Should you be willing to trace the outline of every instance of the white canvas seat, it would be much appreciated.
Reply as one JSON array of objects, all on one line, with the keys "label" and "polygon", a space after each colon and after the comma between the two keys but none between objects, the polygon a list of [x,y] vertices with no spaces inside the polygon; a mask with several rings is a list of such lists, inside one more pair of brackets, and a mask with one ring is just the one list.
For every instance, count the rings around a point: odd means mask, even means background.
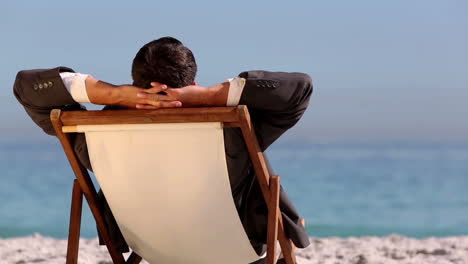
[{"label": "white canvas seat", "polygon": [[223,132],[221,123],[211,123],[147,124],[105,125],[91,125],[77,126],[77,132],[85,132],[88,150],[93,170],[128,245],[144,259],[151,263],[178,264],[194,263],[199,264],[223,263],[228,264],[250,263],[258,259],[243,228],[235,207],[231,192],[225,156]]}]

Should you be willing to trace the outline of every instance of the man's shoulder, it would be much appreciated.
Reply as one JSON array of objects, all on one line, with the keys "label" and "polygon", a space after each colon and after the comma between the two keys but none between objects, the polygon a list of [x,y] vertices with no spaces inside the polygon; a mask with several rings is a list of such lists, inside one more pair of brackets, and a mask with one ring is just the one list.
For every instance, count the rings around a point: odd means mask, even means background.
[{"label": "man's shoulder", "polygon": [[240,73],[239,77],[246,79],[246,87],[250,87],[270,89],[275,89],[281,87],[285,87],[289,89],[291,87],[303,87],[307,89],[312,89],[312,79],[309,74],[298,72],[279,72],[267,71],[256,70],[252,71],[248,71]]},{"label": "man's shoulder", "polygon": [[60,78],[60,72],[75,72],[71,68],[60,66],[55,68],[43,69],[34,69],[22,70],[17,73],[14,84],[14,89],[15,93],[20,92],[17,90],[22,90],[24,86],[28,87],[32,85],[34,91],[39,92],[44,90],[50,87],[48,86],[53,86],[55,81]]},{"label": "man's shoulder", "polygon": [[21,70],[17,73],[16,78],[16,80],[27,79],[32,76],[41,77],[45,78],[60,74],[62,72],[74,72],[73,69],[67,67],[61,66],[57,66],[59,67],[44,69],[33,69]]},{"label": "man's shoulder", "polygon": [[254,70],[250,71],[245,71],[239,74],[239,77],[245,78],[247,80],[254,80],[271,79],[273,80],[278,79],[276,80],[285,79],[292,79],[307,82],[312,82],[310,75],[300,72],[291,72],[273,71],[257,70]]}]

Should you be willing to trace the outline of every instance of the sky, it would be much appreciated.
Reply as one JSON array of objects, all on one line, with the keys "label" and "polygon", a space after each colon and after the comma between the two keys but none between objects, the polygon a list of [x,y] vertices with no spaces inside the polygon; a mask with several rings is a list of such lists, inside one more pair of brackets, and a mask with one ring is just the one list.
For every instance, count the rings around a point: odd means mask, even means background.
[{"label": "sky", "polygon": [[166,36],[176,37],[192,49],[196,57],[199,70],[197,80],[200,85],[210,86],[247,70],[294,71],[308,73],[313,78],[314,92],[309,108],[301,121],[286,135],[284,140],[305,140],[313,142],[348,141],[393,141],[468,142],[468,0],[400,0],[386,1],[364,0],[342,1],[156,1],[78,1],[73,3],[60,1],[16,1],[1,1],[0,32],[0,142],[43,141],[48,139],[32,122],[11,93],[15,76],[19,70],[65,66],[115,84],[131,83],[130,68],[132,59],[140,47],[151,40]]}]

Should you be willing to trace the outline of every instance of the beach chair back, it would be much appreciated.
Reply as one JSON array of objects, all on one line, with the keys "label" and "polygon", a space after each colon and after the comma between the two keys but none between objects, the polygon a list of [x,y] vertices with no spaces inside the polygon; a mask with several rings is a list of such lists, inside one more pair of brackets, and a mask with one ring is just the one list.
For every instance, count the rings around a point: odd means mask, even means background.
[{"label": "beach chair back", "polygon": [[[152,263],[189,263],[194,264],[227,263],[238,264],[249,263],[258,259],[244,230],[235,207],[231,192],[225,157],[223,127],[237,127],[241,131],[259,184],[268,209],[268,224],[266,264],[276,264],[276,240],[280,244],[286,264],[295,264],[294,247],[285,233],[279,205],[280,181],[279,176],[269,174],[264,155],[259,147],[246,105],[234,107],[190,108],[143,110],[63,111],[56,109],[51,112],[51,121],[76,177],[73,186],[67,254],[67,264],[77,264],[80,233],[82,201],[85,197],[113,262],[117,264],[138,264],[143,258]],[[86,169],[79,161],[71,143],[71,133],[85,133],[91,163],[95,174],[125,239],[133,251],[127,259],[118,251],[112,240],[104,219],[95,187]]]}]

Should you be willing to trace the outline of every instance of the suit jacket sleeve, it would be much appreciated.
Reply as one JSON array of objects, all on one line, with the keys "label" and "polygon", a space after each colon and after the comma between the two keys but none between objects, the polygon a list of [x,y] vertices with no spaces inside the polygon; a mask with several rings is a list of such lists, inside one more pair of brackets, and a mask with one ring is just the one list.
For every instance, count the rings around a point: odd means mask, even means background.
[{"label": "suit jacket sleeve", "polygon": [[[60,76],[60,72],[73,72],[72,69],[65,67],[59,67],[51,69],[46,69],[26,70],[18,72],[13,89],[15,96],[27,113],[36,124],[44,130],[44,132],[50,135],[56,135],[50,120],[50,113],[52,109],[73,110],[85,110],[85,108],[78,103],[74,101],[68,90],[66,88]],[[84,166],[90,169],[90,164],[85,139],[83,134],[76,134],[71,136],[71,142],[74,146],[77,155]]]},{"label": "suit jacket sleeve", "polygon": [[263,71],[251,71],[241,73],[239,76],[246,79],[246,83],[240,99],[239,104],[243,104],[248,106],[252,121],[261,148],[263,151],[288,129],[292,127],[301,117],[307,108],[312,92],[312,83],[311,78],[307,74],[299,73],[271,72]]}]

